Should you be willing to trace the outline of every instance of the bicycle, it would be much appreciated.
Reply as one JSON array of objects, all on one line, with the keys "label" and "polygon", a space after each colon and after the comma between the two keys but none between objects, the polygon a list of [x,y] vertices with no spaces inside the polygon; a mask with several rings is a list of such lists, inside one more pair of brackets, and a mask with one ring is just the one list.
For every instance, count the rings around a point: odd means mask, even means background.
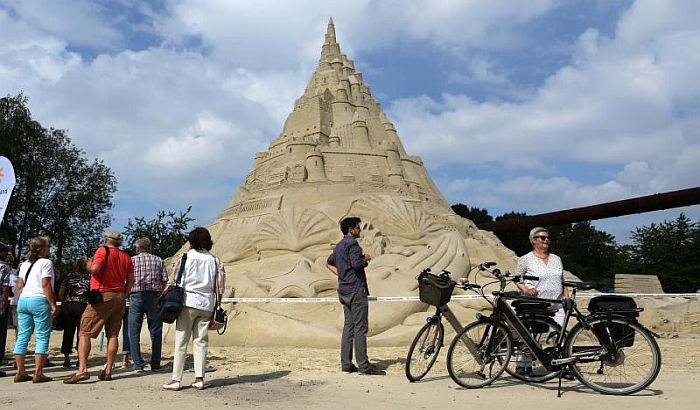
[{"label": "bicycle", "polygon": [[[444,284],[444,291],[438,297],[427,300],[422,297],[425,302],[436,306],[435,314],[427,318],[426,323],[419,331],[412,342],[407,355],[405,367],[405,375],[410,382],[416,382],[422,379],[430,370],[436,361],[444,342],[444,328],[442,321],[443,315],[454,329],[457,335],[464,328],[447,304],[453,288],[458,287],[464,290],[479,289],[480,285],[467,283],[459,284],[451,280],[449,271],[443,270],[439,276]],[[538,309],[523,310],[524,321],[532,329],[540,329],[547,328],[539,334],[550,339],[560,331],[560,327],[551,319],[550,314]],[[507,370],[515,377],[524,381],[541,382],[556,376],[548,373],[542,376],[536,361],[532,361],[529,368],[525,367],[525,371],[521,372],[515,368]],[[428,267],[417,276],[420,288],[421,279],[432,273]],[[513,353],[526,353],[519,350]]]},{"label": "bicycle", "polygon": [[[585,316],[578,308],[575,301],[577,290],[591,290],[596,285],[591,282],[564,282],[564,286],[572,288],[571,298],[564,301],[541,299],[521,295],[517,292],[505,292],[506,284],[522,280],[538,280],[539,278],[525,275],[521,278],[491,268],[496,263],[490,262],[479,265],[479,270],[491,273],[497,280],[489,284],[500,283],[500,290],[492,292],[494,299],[492,303],[484,294],[484,285],[476,292],[493,306],[493,313],[489,316],[482,316],[462,329],[453,340],[448,350],[447,365],[450,376],[459,385],[468,388],[477,388],[489,385],[505,371],[511,357],[514,340],[522,340],[532,354],[549,373],[559,374],[558,398],[561,394],[561,379],[563,369],[570,367],[575,377],[585,385],[601,393],[618,395],[635,393],[649,386],[659,374],[661,363],[661,353],[655,340],[658,336],[639,323],[631,314],[637,314],[643,309],[610,309],[592,312]],[[528,300],[562,304],[565,314],[562,329],[566,329],[571,316],[578,321],[569,332],[559,331],[555,345],[542,347],[527,327],[508,304],[506,300]]]}]

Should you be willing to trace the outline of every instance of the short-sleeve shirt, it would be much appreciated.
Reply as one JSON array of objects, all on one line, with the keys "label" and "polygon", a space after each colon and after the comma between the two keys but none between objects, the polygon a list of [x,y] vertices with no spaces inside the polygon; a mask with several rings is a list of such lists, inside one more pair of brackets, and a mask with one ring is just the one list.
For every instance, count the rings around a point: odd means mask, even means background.
[{"label": "short-sleeve shirt", "polygon": [[549,254],[547,265],[532,252],[531,252],[519,258],[516,270],[517,275],[528,275],[540,277],[538,281],[525,280],[523,283],[530,287],[538,290],[538,298],[561,300],[563,297],[563,265],[560,258],[557,255]]},{"label": "short-sleeve shirt", "polygon": [[[51,278],[51,289],[53,289],[55,276],[53,265],[49,259],[41,258],[36,260],[33,266],[31,262],[27,261],[23,262],[20,266],[19,273],[20,280],[24,281],[24,286],[20,298],[31,297],[45,297],[42,285],[42,278]],[[31,266],[31,270],[27,277],[27,273]]]},{"label": "short-sleeve shirt", "polygon": [[98,272],[92,275],[90,283],[90,289],[95,289],[101,292],[117,292],[126,290],[126,283],[128,276],[133,275],[133,265],[131,257],[124,251],[114,247],[110,247],[110,251],[108,259],[105,264],[106,251],[105,246],[101,246],[96,250],[93,260],[93,264],[102,264],[102,269]]},{"label": "short-sleeve shirt", "polygon": [[163,283],[168,281],[167,272],[163,260],[159,257],[146,252],[142,252],[132,258],[134,273],[134,283],[130,292],[162,292]]}]

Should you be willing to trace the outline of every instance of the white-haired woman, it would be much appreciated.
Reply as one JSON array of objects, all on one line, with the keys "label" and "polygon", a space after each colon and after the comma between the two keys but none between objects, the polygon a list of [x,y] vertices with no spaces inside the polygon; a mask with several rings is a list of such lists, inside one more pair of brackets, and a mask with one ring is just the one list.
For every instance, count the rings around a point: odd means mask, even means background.
[{"label": "white-haired woman", "polygon": [[[545,299],[561,300],[564,298],[569,299],[569,290],[563,286],[563,265],[561,259],[556,255],[549,252],[550,244],[550,240],[549,231],[542,227],[536,227],[531,230],[529,234],[529,239],[534,250],[519,258],[516,270],[516,274],[521,275],[530,275],[540,277],[538,281],[525,280],[516,285],[523,294]],[[555,319],[560,325],[563,323],[564,314],[563,309],[560,309],[556,312]]]},{"label": "white-haired woman", "polygon": [[[537,227],[530,230],[529,237],[533,250],[519,258],[516,270],[517,275],[529,275],[538,277],[538,281],[526,280],[522,281],[516,285],[523,294],[544,299],[560,300],[569,298],[568,288],[564,287],[563,264],[559,257],[549,252],[550,246],[550,238],[549,231],[542,227]],[[527,372],[532,359],[519,355],[516,359],[516,372]],[[564,318],[563,308],[558,308],[553,319],[562,326]],[[570,370],[564,370],[562,376],[570,381],[574,378]]]}]

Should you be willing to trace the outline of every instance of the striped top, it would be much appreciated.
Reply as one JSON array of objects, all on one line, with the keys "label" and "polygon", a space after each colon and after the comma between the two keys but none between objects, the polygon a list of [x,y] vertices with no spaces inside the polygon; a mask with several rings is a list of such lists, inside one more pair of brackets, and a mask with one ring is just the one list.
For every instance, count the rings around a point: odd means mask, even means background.
[{"label": "striped top", "polygon": [[166,269],[163,260],[159,257],[146,252],[142,252],[132,258],[134,269],[134,283],[130,293],[141,292],[156,292],[160,293],[163,289],[163,282],[167,282],[168,278]]}]

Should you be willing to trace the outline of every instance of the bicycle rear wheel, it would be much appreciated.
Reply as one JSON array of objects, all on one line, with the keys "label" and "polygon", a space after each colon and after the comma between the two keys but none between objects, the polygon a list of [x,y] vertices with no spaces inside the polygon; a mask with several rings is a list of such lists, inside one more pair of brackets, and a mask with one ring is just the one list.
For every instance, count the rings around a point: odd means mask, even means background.
[{"label": "bicycle rear wheel", "polygon": [[[505,369],[508,374],[520,380],[527,382],[544,382],[552,379],[558,375],[559,371],[550,371],[545,368],[531,352],[529,347],[519,338],[512,341],[512,357]],[[550,317],[542,316],[527,316],[521,318],[530,331],[533,337],[540,345],[544,349],[555,346],[561,329],[560,325]]]},{"label": "bicycle rear wheel", "polygon": [[444,329],[442,324],[439,319],[431,318],[431,320],[422,327],[414,339],[409,349],[405,366],[405,374],[409,381],[414,382],[421,380],[429,371],[435,362],[443,343]]},{"label": "bicycle rear wheel", "polygon": [[570,366],[576,376],[585,385],[601,393],[621,395],[635,393],[649,386],[655,379],[660,371],[661,361],[660,349],[652,334],[636,322],[620,319],[599,318],[591,321],[589,330],[580,323],[573,328],[566,341],[566,353],[579,359]]},{"label": "bicycle rear wheel", "polygon": [[468,388],[477,388],[485,386],[491,383],[502,374],[509,361],[511,353],[511,341],[505,328],[500,323],[494,328],[491,323],[481,322],[473,322],[465,327],[453,340],[448,351],[447,366],[451,378],[459,385]]}]

